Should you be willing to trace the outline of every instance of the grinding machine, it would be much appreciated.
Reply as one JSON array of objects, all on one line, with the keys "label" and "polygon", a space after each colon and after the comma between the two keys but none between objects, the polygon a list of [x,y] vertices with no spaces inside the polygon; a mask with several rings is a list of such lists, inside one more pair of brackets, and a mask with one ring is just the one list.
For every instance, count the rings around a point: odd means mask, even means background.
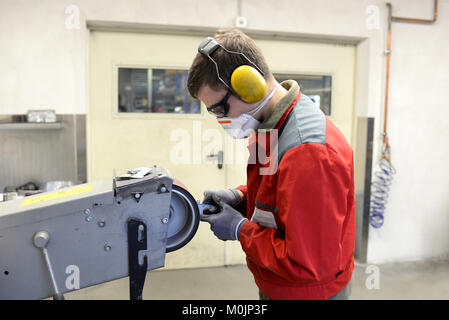
[{"label": "grinding machine", "polygon": [[181,183],[173,179],[165,168],[158,166],[147,168],[137,168],[112,179],[78,185],[52,192],[48,192],[0,203],[0,299],[41,299],[51,297],[55,299],[64,299],[64,293],[129,276],[130,299],[142,299],[142,292],[147,271],[164,266],[166,253],[180,249],[193,238],[197,230],[202,212],[206,206],[197,202]]}]

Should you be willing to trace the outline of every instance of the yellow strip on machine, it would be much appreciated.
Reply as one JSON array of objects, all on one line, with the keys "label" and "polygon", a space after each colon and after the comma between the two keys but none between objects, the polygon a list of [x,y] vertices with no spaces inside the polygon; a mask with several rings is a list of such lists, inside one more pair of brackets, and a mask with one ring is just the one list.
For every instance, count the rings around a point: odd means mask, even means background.
[{"label": "yellow strip on machine", "polygon": [[33,196],[26,199],[20,204],[21,207],[29,205],[43,202],[56,199],[65,197],[79,194],[91,191],[93,189],[93,185],[89,184],[91,185],[86,185],[69,189],[57,191],[56,192],[46,193],[42,195]]}]

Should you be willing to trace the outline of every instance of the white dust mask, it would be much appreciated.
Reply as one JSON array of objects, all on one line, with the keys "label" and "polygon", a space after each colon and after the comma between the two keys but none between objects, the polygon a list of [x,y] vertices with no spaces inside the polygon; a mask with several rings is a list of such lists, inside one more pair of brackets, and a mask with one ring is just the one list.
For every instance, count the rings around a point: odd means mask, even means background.
[{"label": "white dust mask", "polygon": [[244,113],[235,118],[224,117],[218,118],[218,121],[227,133],[236,139],[241,139],[249,137],[251,132],[255,131],[261,122],[254,118],[253,116],[261,110],[268,102],[272,98],[277,89],[281,85],[277,84],[270,94],[256,107],[248,113]]}]

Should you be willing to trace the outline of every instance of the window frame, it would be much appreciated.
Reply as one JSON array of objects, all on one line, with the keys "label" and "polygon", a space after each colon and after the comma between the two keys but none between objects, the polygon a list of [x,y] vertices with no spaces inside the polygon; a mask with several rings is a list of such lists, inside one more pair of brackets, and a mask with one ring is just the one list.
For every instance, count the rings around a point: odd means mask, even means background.
[{"label": "window frame", "polygon": [[119,112],[118,103],[119,85],[118,80],[119,69],[122,68],[149,69],[181,70],[189,70],[189,68],[184,66],[170,65],[171,66],[163,65],[158,65],[147,63],[130,63],[112,62],[112,96],[111,111],[113,119],[123,119],[121,120],[131,119],[166,120],[174,119],[179,120],[185,119],[186,120],[201,119],[201,120],[205,118],[207,112],[203,103],[200,100],[200,113],[164,113],[142,112]]},{"label": "window frame", "polygon": [[[333,106],[335,106],[335,95],[334,93],[336,77],[335,72],[329,71],[331,72],[327,72],[303,71],[278,71],[274,70],[273,69],[272,74],[277,81],[279,76],[292,79],[296,77],[307,76],[330,76],[331,78],[331,95],[330,99],[331,103],[331,107],[330,114],[326,116],[332,119],[333,115]],[[300,84],[300,88],[301,90],[301,86]]]}]

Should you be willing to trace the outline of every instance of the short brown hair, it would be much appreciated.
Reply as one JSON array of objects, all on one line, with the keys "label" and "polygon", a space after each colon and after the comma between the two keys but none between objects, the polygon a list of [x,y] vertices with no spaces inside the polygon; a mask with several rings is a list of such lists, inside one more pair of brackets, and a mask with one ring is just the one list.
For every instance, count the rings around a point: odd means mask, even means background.
[{"label": "short brown hair", "polygon": [[[265,79],[268,79],[271,74],[261,50],[257,45],[255,41],[238,29],[221,29],[213,36],[226,50],[242,53],[252,61],[264,74]],[[190,68],[187,83],[187,87],[191,95],[196,99],[199,90],[202,85],[207,84],[213,89],[219,90],[225,87],[218,78],[215,64],[208,58],[198,52]],[[218,65],[220,76],[226,84],[230,85],[230,78],[233,71],[241,65],[250,64],[242,55],[230,54],[221,48],[219,48],[211,55]]]}]

